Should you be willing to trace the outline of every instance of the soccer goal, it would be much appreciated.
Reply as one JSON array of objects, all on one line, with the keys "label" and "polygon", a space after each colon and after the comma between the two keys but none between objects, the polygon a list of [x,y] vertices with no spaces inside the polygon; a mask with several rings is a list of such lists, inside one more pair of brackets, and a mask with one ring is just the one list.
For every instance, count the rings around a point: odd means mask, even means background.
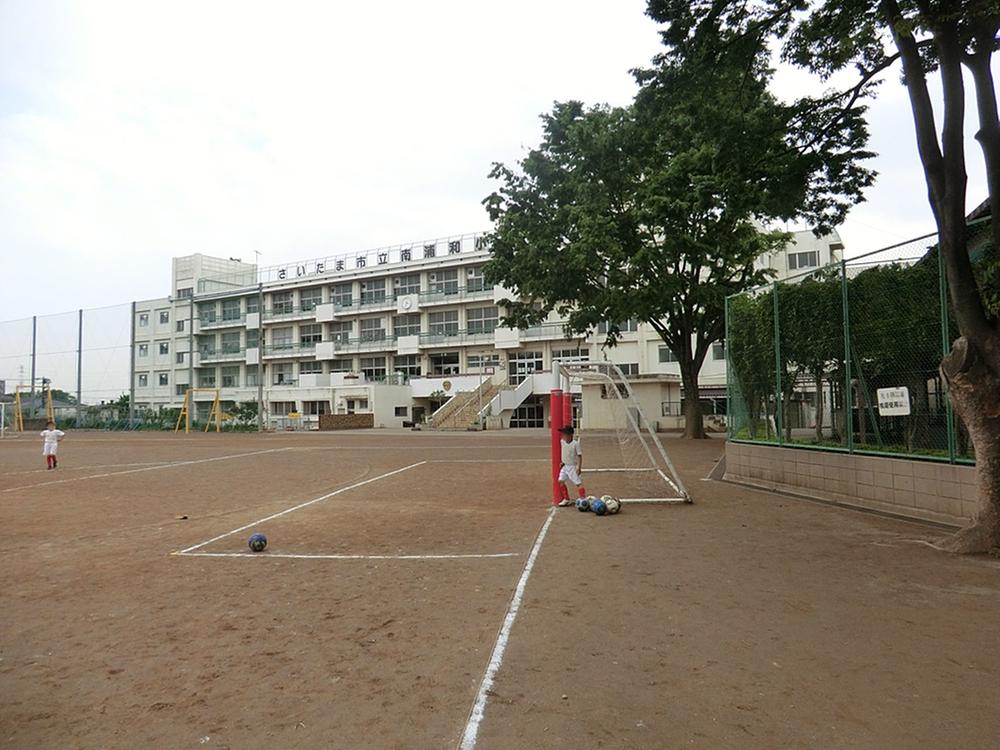
[{"label": "soccer goal", "polygon": [[[583,479],[588,495],[613,494],[628,503],[691,503],[692,499],[671,460],[631,383],[616,364],[601,361],[562,359],[553,363],[554,386],[550,396],[552,444],[553,498],[558,503],[557,479],[560,459],[558,429],[578,419],[577,429],[583,455]],[[573,398],[579,394],[579,411],[574,415]]]}]

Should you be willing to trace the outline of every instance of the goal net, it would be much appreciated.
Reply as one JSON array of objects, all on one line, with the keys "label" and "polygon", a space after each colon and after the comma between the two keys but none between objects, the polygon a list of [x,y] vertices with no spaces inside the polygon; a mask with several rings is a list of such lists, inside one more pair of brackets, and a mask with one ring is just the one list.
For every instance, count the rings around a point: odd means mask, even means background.
[{"label": "goal net", "polygon": [[[617,365],[609,362],[559,360],[564,405],[579,393],[578,434],[583,455],[583,478],[587,493],[593,495],[611,494],[627,502],[690,503],[691,499],[658,434],[632,384]],[[571,414],[570,409],[564,408],[559,420],[561,426]]]}]

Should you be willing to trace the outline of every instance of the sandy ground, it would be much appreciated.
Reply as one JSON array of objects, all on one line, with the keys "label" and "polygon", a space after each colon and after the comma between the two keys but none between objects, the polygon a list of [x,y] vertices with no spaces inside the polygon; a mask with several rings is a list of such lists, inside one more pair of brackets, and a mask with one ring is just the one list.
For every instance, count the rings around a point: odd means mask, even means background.
[{"label": "sandy ground", "polygon": [[[539,529],[548,515],[545,437],[539,431],[441,435],[381,432],[326,435],[131,435],[72,433],[61,449],[60,469],[47,473],[36,441],[22,438],[0,442],[0,518],[3,527],[0,656],[0,746],[15,748],[456,748],[514,589]],[[629,506],[615,518],[558,510],[540,552],[481,726],[479,748],[817,748],[996,747],[1000,732],[1000,565],[994,560],[946,557],[921,544],[941,531],[703,480],[722,450],[722,441],[667,442],[697,501],[692,507]],[[246,539],[256,529],[269,535],[268,551],[246,558]],[[253,522],[340,490],[345,491],[265,522]],[[591,492],[615,490],[611,477],[587,481]],[[206,557],[171,554],[194,546]],[[203,544],[247,523],[251,528]],[[451,557],[398,559],[399,555]]]}]

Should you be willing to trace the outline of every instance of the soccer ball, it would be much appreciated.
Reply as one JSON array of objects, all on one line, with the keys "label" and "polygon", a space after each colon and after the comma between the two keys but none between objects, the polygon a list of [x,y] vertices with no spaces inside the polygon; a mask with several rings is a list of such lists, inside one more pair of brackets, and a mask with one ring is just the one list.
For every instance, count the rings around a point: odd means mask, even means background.
[{"label": "soccer ball", "polygon": [[577,509],[582,512],[586,512],[590,510],[590,501],[594,498],[586,497],[582,497],[577,499],[575,504]]},{"label": "soccer ball", "polygon": [[254,552],[261,552],[267,547],[267,537],[262,533],[255,533],[250,536],[248,542],[249,548]]},{"label": "soccer ball", "polygon": [[617,514],[621,508],[621,503],[619,499],[612,496],[604,496],[602,499],[606,506],[608,514]]},{"label": "soccer ball", "polygon": [[591,510],[599,516],[603,516],[608,512],[607,507],[603,499],[596,499],[591,502]]}]

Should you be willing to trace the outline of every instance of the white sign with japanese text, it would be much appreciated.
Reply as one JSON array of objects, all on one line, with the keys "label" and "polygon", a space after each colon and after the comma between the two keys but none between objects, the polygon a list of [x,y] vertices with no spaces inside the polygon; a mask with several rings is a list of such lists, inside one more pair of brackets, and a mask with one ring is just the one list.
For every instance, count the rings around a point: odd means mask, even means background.
[{"label": "white sign with japanese text", "polygon": [[910,399],[907,387],[897,387],[895,388],[881,388],[877,389],[878,410],[880,416],[903,416],[911,414]]}]

